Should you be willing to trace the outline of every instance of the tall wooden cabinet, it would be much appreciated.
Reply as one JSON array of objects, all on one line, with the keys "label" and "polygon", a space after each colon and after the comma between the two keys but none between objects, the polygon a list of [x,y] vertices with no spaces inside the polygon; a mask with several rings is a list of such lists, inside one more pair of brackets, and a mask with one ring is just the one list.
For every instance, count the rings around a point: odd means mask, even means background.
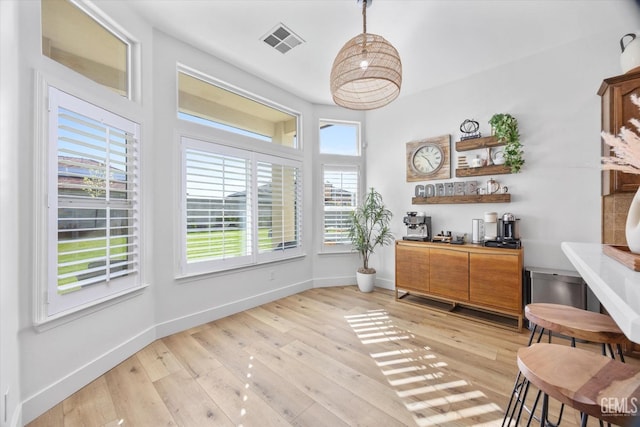
[{"label": "tall wooden cabinet", "polygon": [[[632,103],[631,98],[632,93],[640,96],[640,71],[636,71],[606,79],[602,83],[598,91],[601,99],[602,131],[617,135],[623,126],[636,130],[628,121],[632,118],[640,118],[640,109]],[[635,192],[640,185],[640,175],[629,174],[616,171],[603,171],[603,195],[624,192]],[[610,147],[603,143],[603,155],[610,156]]]},{"label": "tall wooden cabinet", "polygon": [[[518,330],[522,327],[523,309],[522,277],[523,261],[523,249],[490,248],[472,244],[456,245],[437,243],[406,241],[396,241],[396,299],[418,304],[433,301],[440,303],[431,307],[444,309],[455,314],[470,315],[481,313],[491,313],[493,317],[485,315],[475,316],[480,321],[508,326]],[[410,298],[417,295],[418,299]]]}]

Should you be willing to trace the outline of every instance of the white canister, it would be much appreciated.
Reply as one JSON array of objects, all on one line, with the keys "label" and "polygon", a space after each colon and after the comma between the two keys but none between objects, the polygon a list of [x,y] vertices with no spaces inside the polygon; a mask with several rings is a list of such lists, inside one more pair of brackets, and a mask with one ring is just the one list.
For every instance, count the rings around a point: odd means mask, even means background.
[{"label": "white canister", "polygon": [[484,212],[484,240],[495,240],[497,237],[497,212]]},{"label": "white canister", "polygon": [[485,212],[484,215],[484,221],[487,222],[497,222],[497,212]]}]

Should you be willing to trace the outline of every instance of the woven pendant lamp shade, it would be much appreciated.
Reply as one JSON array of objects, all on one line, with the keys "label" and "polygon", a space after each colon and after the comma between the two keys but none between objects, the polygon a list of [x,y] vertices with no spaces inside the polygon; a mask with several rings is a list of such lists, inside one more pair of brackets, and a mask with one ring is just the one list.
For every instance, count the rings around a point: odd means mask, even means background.
[{"label": "woven pendant lamp shade", "polygon": [[[402,81],[402,64],[397,50],[385,39],[381,36],[369,33],[363,33],[351,39],[342,47],[334,61],[330,75],[332,97],[335,103],[346,108],[357,110],[369,110],[381,107],[391,102],[399,95]],[[364,60],[369,64],[365,68],[361,67]]]}]

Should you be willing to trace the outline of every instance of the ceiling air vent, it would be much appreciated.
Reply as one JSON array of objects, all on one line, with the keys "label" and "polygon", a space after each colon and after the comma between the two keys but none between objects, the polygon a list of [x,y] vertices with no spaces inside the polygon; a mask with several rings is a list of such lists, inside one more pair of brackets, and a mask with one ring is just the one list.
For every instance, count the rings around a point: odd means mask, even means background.
[{"label": "ceiling air vent", "polygon": [[261,38],[267,44],[284,54],[293,48],[304,42],[301,38],[283,24],[281,22]]}]

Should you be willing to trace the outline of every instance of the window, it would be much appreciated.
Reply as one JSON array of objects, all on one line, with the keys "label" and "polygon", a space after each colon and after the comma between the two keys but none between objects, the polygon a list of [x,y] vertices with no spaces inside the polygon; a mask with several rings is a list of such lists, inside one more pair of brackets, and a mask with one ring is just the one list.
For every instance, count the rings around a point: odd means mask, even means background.
[{"label": "window", "polygon": [[359,123],[345,123],[325,121],[320,120],[320,154],[332,154],[350,156],[360,156],[360,148]]},{"label": "window", "polygon": [[139,126],[133,122],[54,88],[49,87],[49,184],[48,239],[49,243],[47,316],[51,316],[100,299],[118,294],[139,285],[138,161],[137,150]]},{"label": "window", "polygon": [[129,96],[130,43],[113,31],[107,28],[68,0],[41,0],[42,26],[42,54],[94,81],[107,87],[126,97]]},{"label": "window", "polygon": [[222,270],[301,255],[301,213],[302,187],[300,162],[190,138],[182,137],[183,175],[183,244],[182,273],[188,275]]},{"label": "window", "polygon": [[329,252],[349,250],[351,243],[349,238],[350,216],[357,206],[360,197],[362,184],[360,177],[360,172],[364,166],[363,159],[360,155],[360,123],[319,120],[319,133],[320,159],[323,164],[322,169],[322,187],[319,192],[322,196],[323,237],[321,250]]},{"label": "window", "polygon": [[324,228],[323,241],[324,245],[347,245],[351,243],[349,238],[350,216],[357,206],[358,189],[359,183],[357,166],[325,166],[323,167],[324,199]]},{"label": "window", "polygon": [[180,119],[191,121],[235,133],[252,137],[257,140],[293,148],[298,148],[297,136],[298,132],[298,123],[297,116],[230,91],[199,78],[179,71],[178,76],[178,115]]}]

